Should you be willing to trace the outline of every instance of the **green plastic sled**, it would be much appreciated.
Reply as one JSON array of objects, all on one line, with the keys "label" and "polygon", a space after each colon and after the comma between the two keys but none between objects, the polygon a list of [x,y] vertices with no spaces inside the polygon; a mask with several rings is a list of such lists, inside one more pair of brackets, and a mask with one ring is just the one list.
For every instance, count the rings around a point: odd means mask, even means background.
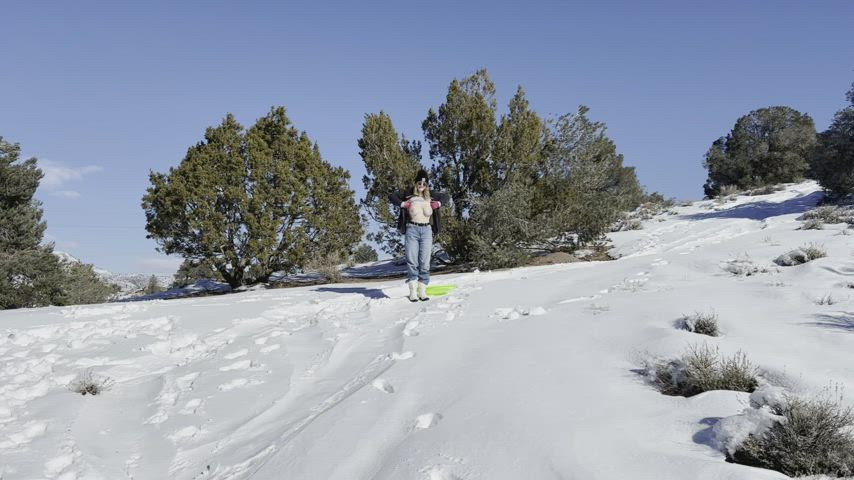
[{"label": "green plastic sled", "polygon": [[428,296],[433,297],[443,296],[446,295],[456,288],[456,285],[447,284],[445,285],[427,285],[426,292]]}]

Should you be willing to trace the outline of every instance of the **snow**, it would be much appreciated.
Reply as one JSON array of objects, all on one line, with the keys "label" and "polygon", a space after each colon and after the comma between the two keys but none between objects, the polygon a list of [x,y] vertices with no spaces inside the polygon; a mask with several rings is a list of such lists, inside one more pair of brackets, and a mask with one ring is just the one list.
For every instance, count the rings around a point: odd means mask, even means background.
[{"label": "snow", "polygon": [[[797,218],[822,198],[816,183],[804,182],[769,195],[739,198],[729,203],[697,202],[643,222],[643,229],[610,234],[617,261],[574,263],[436,276],[437,281],[458,285],[452,294],[410,304],[402,280],[382,279],[347,284],[246,291],[224,295],[0,312],[0,474],[1,478],[347,479],[719,479],[782,479],[782,474],[724,462],[725,451],[776,420],[771,406],[790,395],[811,394],[830,384],[853,385],[854,271],[851,238],[840,233],[847,225],[829,225],[823,230],[800,230]],[[771,386],[752,394],[716,390],[689,398],[663,396],[638,375],[638,357],[677,358],[691,345],[705,342],[729,356],[742,349]],[[715,311],[724,337],[704,337],[673,327],[684,312]],[[801,265],[778,267],[772,261],[781,254],[809,243],[822,244],[828,256]],[[67,387],[89,367],[95,378],[111,378],[113,387],[97,396],[76,394]],[[748,260],[757,270],[739,276],[724,269],[734,259]],[[836,302],[821,305],[815,300],[830,293]]]}]

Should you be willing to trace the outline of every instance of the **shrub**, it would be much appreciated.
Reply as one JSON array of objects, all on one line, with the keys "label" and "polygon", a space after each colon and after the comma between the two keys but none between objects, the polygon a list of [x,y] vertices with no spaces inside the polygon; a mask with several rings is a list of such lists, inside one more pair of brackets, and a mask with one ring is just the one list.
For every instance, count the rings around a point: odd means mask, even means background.
[{"label": "shrub", "polygon": [[376,250],[370,246],[366,244],[360,244],[353,253],[352,258],[354,262],[358,264],[365,263],[374,262],[378,260],[378,254]]},{"label": "shrub", "polygon": [[762,273],[770,273],[767,268],[755,265],[746,255],[726,262],[722,267],[725,271],[737,276],[750,276]]},{"label": "shrub", "polygon": [[751,435],[731,454],[727,454],[728,461],[740,464],[775,470],[790,476],[820,475],[847,476],[854,475],[854,437],[850,434],[854,424],[854,416],[850,407],[842,407],[839,402],[826,399],[805,400],[799,399],[789,399],[779,413],[784,417],[761,435]]},{"label": "shrub", "polygon": [[697,312],[692,315],[684,315],[678,322],[679,328],[695,333],[711,336],[715,337],[719,335],[719,331],[717,321],[717,315],[714,313],[703,313]]},{"label": "shrub", "polygon": [[755,189],[750,190],[744,193],[750,196],[766,195],[774,193],[780,191],[784,189],[781,185],[768,185]]},{"label": "shrub", "polygon": [[802,230],[823,230],[824,223],[821,219],[817,218],[810,218],[812,219],[805,220],[800,228]]},{"label": "shrub", "polygon": [[730,358],[721,356],[717,347],[695,345],[680,359],[656,362],[645,369],[653,382],[661,392],[667,395],[690,397],[710,390],[728,390],[752,392],[758,385],[756,368],[751,364],[743,352],[738,352]]},{"label": "shrub", "polygon": [[821,247],[815,244],[809,244],[781,255],[773,261],[778,265],[783,266],[793,266],[803,264],[816,259],[827,256],[825,250]]},{"label": "shrub", "polygon": [[470,235],[470,239],[472,259],[479,268],[487,269],[513,267],[524,264],[530,256],[527,246],[543,235],[540,224],[532,220],[532,210],[531,201],[533,189],[516,184],[502,188],[489,197],[479,200],[475,203],[469,223],[474,227]]},{"label": "shrub", "polygon": [[851,218],[850,211],[836,207],[827,205],[824,205],[809,211],[800,216],[797,220],[818,220],[823,223],[830,224],[844,223]]},{"label": "shrub", "polygon": [[814,303],[818,305],[833,305],[837,303],[836,299],[833,298],[832,294],[828,293],[814,300]]},{"label": "shrub", "polygon": [[347,263],[346,255],[339,253],[329,253],[325,254],[317,254],[307,264],[307,269],[316,271],[325,282],[336,283],[341,281],[342,277],[340,269],[340,265]]},{"label": "shrub", "polygon": [[108,377],[94,376],[92,369],[88,369],[69,385],[69,389],[74,392],[79,393],[82,395],[97,395],[111,388],[114,384],[113,380]]}]

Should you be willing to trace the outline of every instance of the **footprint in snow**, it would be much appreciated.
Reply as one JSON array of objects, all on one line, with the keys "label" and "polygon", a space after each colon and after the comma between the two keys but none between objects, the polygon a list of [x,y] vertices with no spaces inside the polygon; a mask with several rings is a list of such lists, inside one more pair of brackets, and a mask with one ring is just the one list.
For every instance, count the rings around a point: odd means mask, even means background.
[{"label": "footprint in snow", "polygon": [[372,386],[378,390],[382,391],[386,393],[394,393],[394,388],[391,383],[384,379],[378,378],[372,382]]},{"label": "footprint in snow", "polygon": [[403,333],[406,336],[417,336],[420,334],[416,330],[420,323],[420,322],[412,320],[406,323]]},{"label": "footprint in snow", "polygon": [[243,349],[224,355],[223,358],[227,360],[231,360],[245,356],[248,354],[248,349]]},{"label": "footprint in snow", "polygon": [[440,421],[443,418],[441,414],[435,413],[429,413],[425,414],[419,415],[416,419],[414,426],[414,430],[422,430],[431,428],[437,425]]},{"label": "footprint in snow", "polygon": [[225,366],[219,368],[220,371],[227,371],[247,369],[252,366],[252,362],[249,358],[244,360],[241,360]]},{"label": "footprint in snow", "polygon": [[427,473],[427,480],[461,480],[461,478],[452,474],[446,467],[437,465],[430,468],[421,470],[422,472]]},{"label": "footprint in snow", "polygon": [[405,351],[407,352],[403,352],[399,353],[395,352],[389,355],[392,360],[407,360],[413,358],[415,355],[415,353],[410,351]]}]

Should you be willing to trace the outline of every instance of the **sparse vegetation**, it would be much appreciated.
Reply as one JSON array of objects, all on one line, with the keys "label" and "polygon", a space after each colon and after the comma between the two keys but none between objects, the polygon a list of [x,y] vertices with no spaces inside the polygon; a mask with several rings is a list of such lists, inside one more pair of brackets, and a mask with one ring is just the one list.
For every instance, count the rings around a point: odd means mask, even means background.
[{"label": "sparse vegetation", "polygon": [[321,255],[316,255],[307,265],[307,270],[313,270],[317,272],[325,282],[336,283],[341,281],[342,277],[340,265],[347,263],[347,257],[339,253],[328,253]]},{"label": "sparse vegetation", "polygon": [[762,274],[771,272],[768,268],[759,266],[753,263],[747,255],[728,261],[722,266],[723,270],[737,276],[750,276],[758,274]]},{"label": "sparse vegetation", "polygon": [[829,293],[815,299],[814,303],[818,305],[833,305],[837,303],[837,300],[833,298],[832,294]]},{"label": "sparse vegetation", "polygon": [[757,371],[743,352],[738,352],[731,357],[723,357],[717,348],[705,344],[701,346],[695,345],[679,359],[667,361],[657,361],[647,365],[645,369],[653,384],[663,393],[667,395],[690,397],[706,391],[717,390],[727,390],[751,392],[758,386]]},{"label": "sparse vegetation", "polygon": [[694,333],[715,337],[719,335],[719,330],[717,320],[717,314],[712,312],[708,313],[695,312],[693,315],[685,315],[678,320],[677,324],[679,328]]},{"label": "sparse vegetation", "polygon": [[103,392],[109,390],[114,385],[114,381],[108,377],[102,376],[95,376],[91,368],[88,369],[69,385],[69,389],[74,392],[84,395],[98,395]]},{"label": "sparse vegetation", "polygon": [[803,264],[819,258],[827,257],[826,251],[819,245],[812,243],[811,244],[803,246],[779,256],[779,257],[773,261],[778,265],[783,266],[793,266]]},{"label": "sparse vegetation", "polygon": [[812,219],[805,220],[800,228],[802,230],[822,230],[824,226],[824,222],[818,218],[810,218]]},{"label": "sparse vegetation", "polygon": [[369,245],[365,244],[360,244],[352,254],[352,259],[354,263],[358,264],[365,263],[374,262],[378,260],[378,254],[376,250]]},{"label": "sparse vegetation", "polygon": [[790,476],[827,475],[846,477],[854,474],[854,438],[851,433],[854,428],[854,415],[850,407],[841,406],[841,402],[827,399],[804,400],[790,398],[783,407],[773,413],[784,416],[762,435],[751,435],[730,455],[726,455],[729,462],[775,470]]},{"label": "sparse vegetation", "polygon": [[813,220],[819,220],[823,223],[828,224],[833,224],[844,223],[852,219],[852,212],[849,210],[835,206],[823,205],[807,212],[800,216],[798,220],[804,221]]}]

